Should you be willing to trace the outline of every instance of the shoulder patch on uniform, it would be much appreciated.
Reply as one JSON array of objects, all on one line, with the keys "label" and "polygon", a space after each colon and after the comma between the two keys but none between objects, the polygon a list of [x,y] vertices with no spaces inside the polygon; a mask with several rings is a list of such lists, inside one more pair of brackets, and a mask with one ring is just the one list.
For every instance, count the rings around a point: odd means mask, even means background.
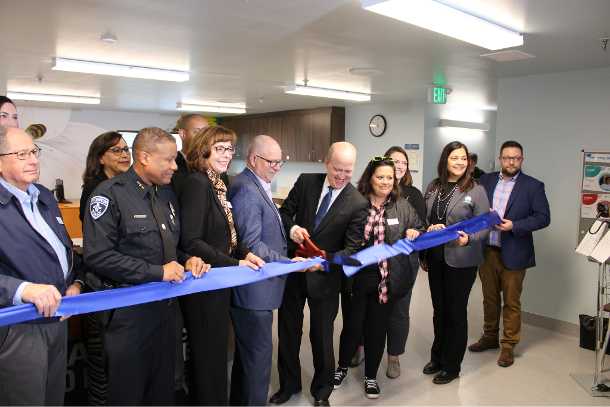
[{"label": "shoulder patch on uniform", "polygon": [[100,217],[105,213],[109,206],[109,199],[103,196],[93,196],[90,201],[90,213],[93,219],[96,220]]}]

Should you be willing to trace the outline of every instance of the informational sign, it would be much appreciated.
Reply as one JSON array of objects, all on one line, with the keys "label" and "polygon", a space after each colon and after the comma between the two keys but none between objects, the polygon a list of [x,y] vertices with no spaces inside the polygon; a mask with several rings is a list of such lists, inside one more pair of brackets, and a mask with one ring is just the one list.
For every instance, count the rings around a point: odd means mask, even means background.
[{"label": "informational sign", "polygon": [[610,152],[603,152],[583,151],[581,181],[579,203],[580,210],[578,243],[579,243],[593,224],[598,215],[598,204],[603,203],[610,205]]},{"label": "informational sign", "polygon": [[409,164],[409,171],[413,173],[417,173],[420,169],[421,161],[421,152],[419,144],[404,144],[404,148],[407,153]]}]

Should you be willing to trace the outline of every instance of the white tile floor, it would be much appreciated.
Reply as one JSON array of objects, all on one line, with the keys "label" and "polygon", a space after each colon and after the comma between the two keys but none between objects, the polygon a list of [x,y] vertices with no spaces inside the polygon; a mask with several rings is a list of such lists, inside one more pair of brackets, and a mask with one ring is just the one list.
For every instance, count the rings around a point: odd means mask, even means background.
[{"label": "white tile floor", "polygon": [[[501,368],[496,365],[497,354],[494,350],[476,354],[466,352],[460,379],[446,385],[436,385],[431,382],[432,377],[422,375],[421,370],[428,360],[432,337],[432,309],[426,274],[421,270],[413,294],[411,310],[411,327],[406,353],[400,357],[402,374],[398,379],[388,379],[385,375],[386,362],[384,357],[378,376],[382,393],[378,400],[365,399],[360,378],[363,374],[362,366],[350,370],[346,383],[332,394],[330,399],[331,405],[406,405],[539,405],[543,404],[560,405],[610,405],[610,398],[592,398],[570,377],[571,373],[593,373],[594,353],[578,347],[578,339],[529,325],[523,325],[521,344],[516,348],[515,364],[508,368]],[[313,372],[311,352],[309,342],[308,313],[306,316],[301,352],[302,371],[304,391],[292,397],[286,405],[312,405],[308,389]],[[482,299],[480,283],[477,279],[470,298],[469,319],[469,343],[479,338],[482,327]],[[274,322],[274,364],[272,370],[271,394],[278,389],[276,326]],[[338,354],[338,338],[342,323],[340,314],[335,323],[335,353]]]}]

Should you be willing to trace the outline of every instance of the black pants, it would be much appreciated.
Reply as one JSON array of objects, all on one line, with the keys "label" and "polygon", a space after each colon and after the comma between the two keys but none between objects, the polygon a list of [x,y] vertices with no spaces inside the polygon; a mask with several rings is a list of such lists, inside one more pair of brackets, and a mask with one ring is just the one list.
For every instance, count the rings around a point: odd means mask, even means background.
[{"label": "black pants", "polygon": [[467,309],[470,292],[476,278],[477,267],[455,268],[446,264],[442,251],[437,251],[428,256],[429,268],[428,277],[432,300],[433,308],[434,339],[431,351],[431,360],[440,363],[441,369],[451,373],[459,373],[462,361],[466,350],[468,334]]},{"label": "black pants", "polygon": [[375,379],[384,351],[389,318],[393,305],[391,301],[383,304],[379,302],[378,286],[380,281],[379,270],[375,267],[362,270],[354,278],[349,314],[344,317],[344,325],[340,338],[339,366],[347,368],[352,357],[361,341],[364,337],[365,363],[365,376],[370,379]]},{"label": "black pants", "polygon": [[177,302],[173,299],[115,309],[105,331],[104,338],[108,363],[108,382],[107,405],[140,405],[145,404],[162,405],[173,404],[174,398],[175,338],[175,309]]},{"label": "black pants", "polygon": [[188,295],[181,298],[181,303],[185,327],[187,328],[190,353],[189,364],[189,394],[192,402],[197,405],[226,405],[228,401],[227,367],[228,359],[228,335],[230,320],[229,312],[230,304],[230,289],[216,290]]},{"label": "black pants", "polygon": [[283,391],[294,393],[301,390],[301,375],[299,355],[301,343],[303,320],[303,311],[306,300],[310,310],[310,336],[315,371],[310,388],[313,398],[319,400],[327,400],[332,392],[335,363],[333,341],[334,321],[338,311],[339,296],[338,292],[328,297],[319,298],[311,295],[308,291],[304,273],[292,273],[287,278],[283,301],[278,313],[278,328],[279,338],[278,367],[280,383],[280,387]]},{"label": "black pants", "polygon": [[63,405],[64,400],[66,377],[67,343],[67,321],[42,324],[18,324],[0,328],[0,405]]}]

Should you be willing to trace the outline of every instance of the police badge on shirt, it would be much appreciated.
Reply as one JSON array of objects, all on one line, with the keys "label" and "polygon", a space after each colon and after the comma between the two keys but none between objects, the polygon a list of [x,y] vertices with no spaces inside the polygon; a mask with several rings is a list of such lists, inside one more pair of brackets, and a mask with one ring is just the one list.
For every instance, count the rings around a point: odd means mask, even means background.
[{"label": "police badge on shirt", "polygon": [[105,213],[109,206],[109,199],[105,197],[101,196],[93,196],[90,201],[90,213],[93,219],[96,220],[102,216]]}]

